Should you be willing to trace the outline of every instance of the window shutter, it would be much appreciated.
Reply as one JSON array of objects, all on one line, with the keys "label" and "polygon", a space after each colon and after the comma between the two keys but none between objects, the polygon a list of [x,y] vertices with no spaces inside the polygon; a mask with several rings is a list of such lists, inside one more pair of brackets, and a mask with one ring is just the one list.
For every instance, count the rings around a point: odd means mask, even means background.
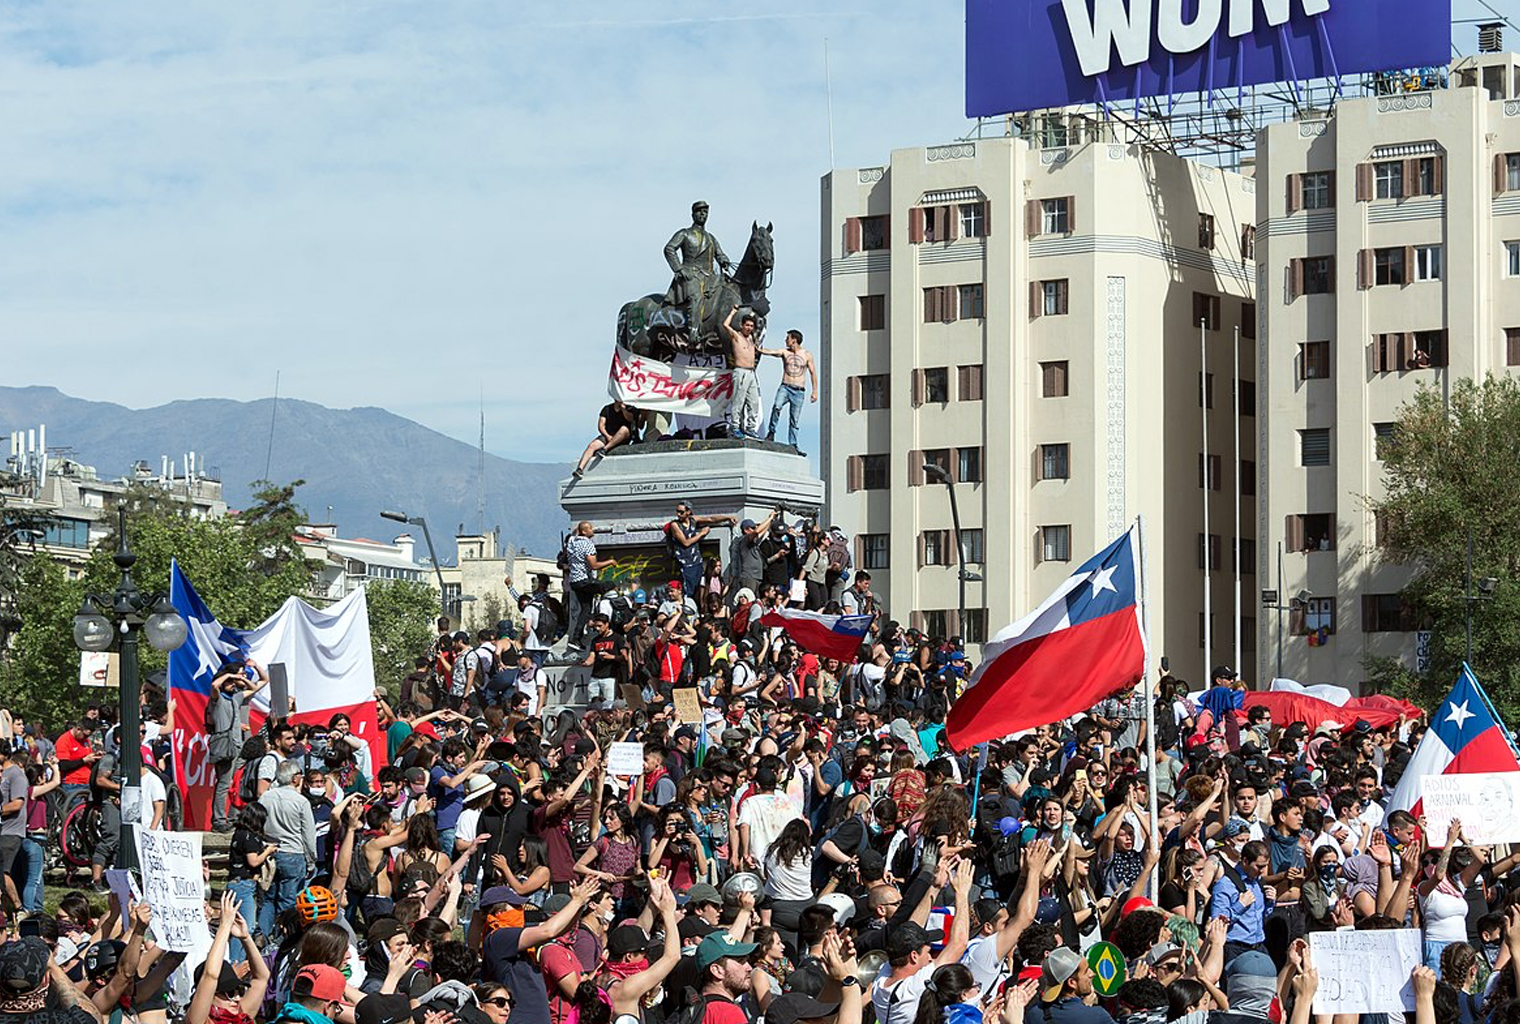
[{"label": "window shutter", "polygon": [[862,383],[860,377],[852,376],[847,379],[847,412],[854,412],[860,410],[861,404]]},{"label": "window shutter", "polygon": [[924,288],[924,320],[927,323],[939,321],[939,288]]},{"label": "window shutter", "polygon": [[1370,249],[1362,249],[1358,251],[1357,268],[1357,286],[1360,291],[1371,288],[1375,279],[1374,252]]},{"label": "window shutter", "polygon": [[1076,196],[1067,196],[1067,232],[1074,235],[1077,231]]},{"label": "window shutter", "polygon": [[983,232],[984,236],[991,236],[992,232],[991,227],[991,204],[989,200],[982,204],[983,218]]},{"label": "window shutter", "polygon": [[1369,362],[1372,372],[1380,372],[1384,371],[1383,362],[1381,336],[1374,334],[1368,347],[1369,357]]},{"label": "window shutter", "polygon": [[845,232],[845,256],[861,251],[862,246],[862,227],[860,218],[852,217],[846,219]]},{"label": "window shutter", "polygon": [[1285,522],[1285,535],[1286,547],[1289,552],[1295,552],[1302,551],[1305,546],[1305,534],[1303,517],[1297,515],[1287,515]]},{"label": "window shutter", "polygon": [[856,455],[847,457],[847,492],[857,491],[863,489],[863,457]]},{"label": "window shutter", "polygon": [[1336,264],[1334,259],[1330,258],[1327,264],[1326,280],[1327,286],[1327,292],[1334,293],[1336,282]]},{"label": "window shutter", "polygon": [[959,238],[959,208],[956,204],[946,207],[946,225],[945,240],[952,242]]},{"label": "window shutter", "polygon": [[1287,191],[1285,209],[1287,214],[1292,214],[1302,208],[1302,193],[1303,177],[1299,174],[1289,174],[1287,178]]},{"label": "window shutter", "polygon": [[862,535],[857,534],[853,539],[852,543],[853,551],[853,562],[854,566],[857,570],[864,567],[865,562],[864,555],[865,550],[864,539]]},{"label": "window shutter", "polygon": [[1371,163],[1361,163],[1356,165],[1355,175],[1356,191],[1356,201],[1368,201],[1372,199],[1374,190],[1374,172]]},{"label": "window shutter", "polygon": [[1326,172],[1327,190],[1327,205],[1332,208],[1336,205],[1335,194],[1337,175],[1336,171],[1332,170]]},{"label": "window shutter", "polygon": [[917,552],[917,565],[921,568],[927,564],[926,535],[921,531],[916,538]]},{"label": "window shutter", "polygon": [[1402,161],[1402,192],[1405,197],[1420,195],[1419,172],[1419,159],[1408,158]]},{"label": "window shutter", "polygon": [[1306,610],[1301,603],[1295,601],[1290,604],[1289,617],[1289,632],[1293,635],[1303,635],[1306,631]]},{"label": "window shutter", "polygon": [[1404,285],[1407,286],[1413,282],[1415,274],[1415,251],[1413,246],[1406,245],[1403,252],[1404,280]]},{"label": "window shutter", "polygon": [[960,402],[969,400],[970,380],[970,366],[960,366],[957,370],[957,398]]},{"label": "window shutter", "polygon": [[962,632],[959,609],[951,610],[946,613],[947,625],[947,636],[960,636]]},{"label": "window shutter", "polygon": [[1043,294],[1042,281],[1029,281],[1029,319],[1035,319],[1043,315]]},{"label": "window shutter", "polygon": [[1302,258],[1294,258],[1289,261],[1289,281],[1288,298],[1292,300],[1303,293],[1304,283],[1304,266]]},{"label": "window shutter", "polygon": [[1062,363],[1054,367],[1055,372],[1054,377],[1057,384],[1060,395],[1068,395],[1069,383],[1067,373],[1068,368],[1066,364]]},{"label": "window shutter", "polygon": [[891,229],[891,220],[890,215],[882,216],[882,227],[883,249],[890,249]]},{"label": "window shutter", "polygon": [[908,239],[911,245],[924,242],[925,210],[919,206],[909,209]]},{"label": "window shutter", "polygon": [[1251,243],[1254,230],[1254,225],[1242,225],[1240,236],[1240,252],[1243,259],[1249,257],[1246,255],[1252,251],[1252,247]]},{"label": "window shutter", "polygon": [[1036,444],[1033,449],[1033,462],[1032,477],[1035,482],[1039,482],[1045,480],[1044,471],[1043,446]]},{"label": "window shutter", "polygon": [[1493,191],[1496,196],[1506,191],[1507,178],[1506,171],[1506,154],[1495,154],[1493,169]]},{"label": "window shutter", "polygon": [[1432,158],[1433,163],[1432,184],[1432,194],[1442,194],[1444,190],[1444,156],[1437,155]]},{"label": "window shutter", "polygon": [[971,384],[972,396],[970,400],[977,401],[984,399],[983,381],[984,367],[982,364],[977,364],[970,367]]},{"label": "window shutter", "polygon": [[1069,282],[1066,278],[1057,282],[1057,313],[1064,315],[1069,312]]},{"label": "window shutter", "polygon": [[[1041,205],[1039,200],[1031,199],[1026,201],[1026,234],[1030,237],[1038,236],[1041,232],[1042,226]],[[1496,181],[1499,180],[1496,171]]]},{"label": "window shutter", "polygon": [[920,611],[912,611],[910,614],[910,628],[922,631],[924,626],[924,614]]},{"label": "window shutter", "polygon": [[1406,332],[1400,336],[1400,359],[1398,369],[1409,369],[1413,367],[1415,346],[1414,341],[1414,333]]},{"label": "window shutter", "polygon": [[911,450],[909,454],[909,469],[908,476],[910,486],[923,486],[925,479],[923,469],[924,459],[922,450]]},{"label": "window shutter", "polygon": [[941,318],[943,322],[953,322],[958,319],[959,289],[955,286],[942,286],[941,291]]},{"label": "window shutter", "polygon": [[911,403],[914,408],[921,406],[924,402],[925,384],[925,371],[921,368],[916,368],[911,371],[910,381]]}]

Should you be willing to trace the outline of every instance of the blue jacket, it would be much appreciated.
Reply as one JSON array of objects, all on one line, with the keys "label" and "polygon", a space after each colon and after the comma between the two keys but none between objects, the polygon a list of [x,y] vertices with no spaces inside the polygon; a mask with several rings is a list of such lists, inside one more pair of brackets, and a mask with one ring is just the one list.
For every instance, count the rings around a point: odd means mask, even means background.
[{"label": "blue jacket", "polygon": [[1249,905],[1241,905],[1242,893],[1228,873],[1223,875],[1212,886],[1209,917],[1226,917],[1228,924],[1226,941],[1259,944],[1265,942],[1264,919],[1270,908],[1259,879],[1250,879],[1243,870],[1238,873],[1246,889],[1255,895]]}]

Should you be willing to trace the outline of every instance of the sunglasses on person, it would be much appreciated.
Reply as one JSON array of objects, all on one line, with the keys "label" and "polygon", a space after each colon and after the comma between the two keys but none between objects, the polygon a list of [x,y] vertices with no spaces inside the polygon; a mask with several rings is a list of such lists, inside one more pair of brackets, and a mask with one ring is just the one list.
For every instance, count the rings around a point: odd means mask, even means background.
[{"label": "sunglasses on person", "polygon": [[506,995],[501,995],[479,1000],[481,1004],[492,1006],[501,1009],[510,1009],[511,1005],[511,1001]]}]

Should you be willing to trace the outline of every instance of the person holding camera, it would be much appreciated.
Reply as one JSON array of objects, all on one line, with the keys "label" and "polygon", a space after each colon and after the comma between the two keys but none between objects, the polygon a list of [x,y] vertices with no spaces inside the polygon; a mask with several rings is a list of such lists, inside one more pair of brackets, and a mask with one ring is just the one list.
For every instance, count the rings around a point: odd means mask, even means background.
[{"label": "person holding camera", "polygon": [[651,871],[658,871],[660,877],[668,880],[672,890],[683,893],[697,881],[706,877],[708,872],[708,862],[702,843],[698,842],[693,826],[683,805],[672,803],[662,809],[648,856],[647,865]]}]

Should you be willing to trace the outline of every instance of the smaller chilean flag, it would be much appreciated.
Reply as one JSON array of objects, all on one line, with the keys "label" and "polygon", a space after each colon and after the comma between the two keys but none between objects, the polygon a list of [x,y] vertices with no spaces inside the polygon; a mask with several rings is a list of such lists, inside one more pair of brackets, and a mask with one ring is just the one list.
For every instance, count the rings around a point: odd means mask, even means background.
[{"label": "smaller chilean flag", "polygon": [[1502,727],[1490,713],[1487,699],[1471,669],[1464,662],[1456,685],[1449,695],[1432,713],[1430,725],[1410,759],[1386,807],[1386,811],[1406,810],[1418,816],[1421,812],[1422,778],[1429,775],[1507,772],[1520,771],[1520,765]]},{"label": "smaller chilean flag", "polygon": [[760,620],[761,626],[781,628],[803,649],[824,658],[830,658],[845,662],[854,662],[874,619],[873,615],[831,615],[785,608],[777,608],[766,613]]},{"label": "smaller chilean flag", "polygon": [[1143,676],[1146,647],[1139,590],[1139,528],[1138,524],[1075,571],[1036,611],[1002,630],[983,648],[983,658],[966,690],[952,706],[946,722],[947,737],[954,749],[964,751],[979,743],[1063,719],[1090,707],[1118,689],[1136,684]]}]

